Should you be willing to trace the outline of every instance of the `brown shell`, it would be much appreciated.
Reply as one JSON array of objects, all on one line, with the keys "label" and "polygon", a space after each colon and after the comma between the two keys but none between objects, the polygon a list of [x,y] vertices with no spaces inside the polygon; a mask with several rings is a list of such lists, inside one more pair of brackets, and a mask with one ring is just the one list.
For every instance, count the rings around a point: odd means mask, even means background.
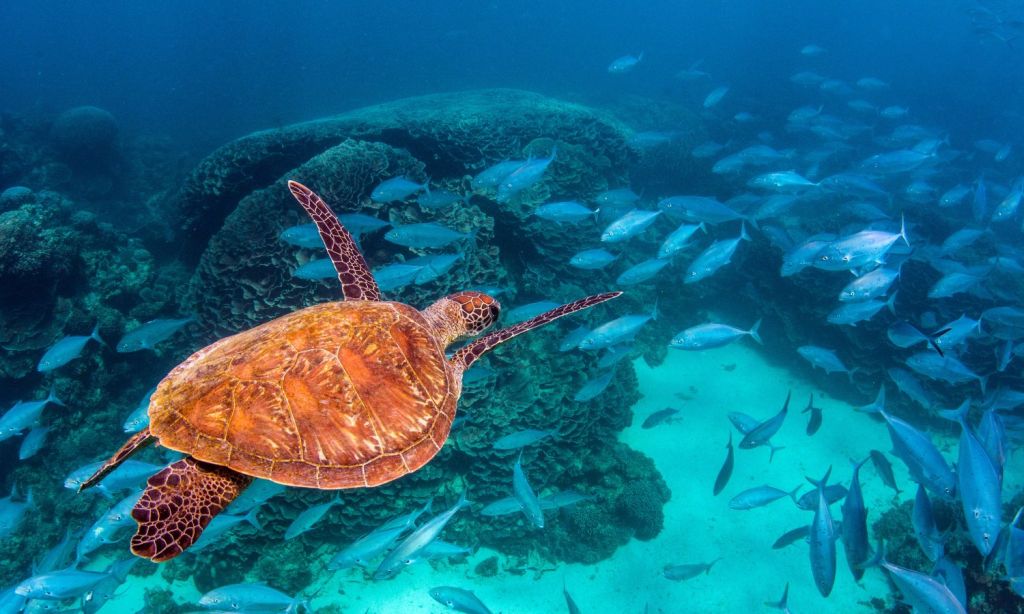
[{"label": "brown shell", "polygon": [[151,432],[163,445],[210,463],[226,466],[238,472],[292,486],[338,489],[379,485],[421,468],[438,452],[448,436],[461,386],[427,323],[417,310],[401,303],[350,301],[315,305],[213,343],[182,362],[157,386],[150,403]]}]

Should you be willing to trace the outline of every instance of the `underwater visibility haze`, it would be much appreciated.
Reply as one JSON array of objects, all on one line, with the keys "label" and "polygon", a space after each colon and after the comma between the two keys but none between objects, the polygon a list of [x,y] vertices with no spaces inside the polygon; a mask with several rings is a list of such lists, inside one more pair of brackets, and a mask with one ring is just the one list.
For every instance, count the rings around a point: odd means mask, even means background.
[{"label": "underwater visibility haze", "polygon": [[686,613],[695,612],[1024,612],[1024,140],[1024,6],[1003,0],[819,2],[305,2],[288,3],[4,3],[0,13],[0,612],[244,612]]}]

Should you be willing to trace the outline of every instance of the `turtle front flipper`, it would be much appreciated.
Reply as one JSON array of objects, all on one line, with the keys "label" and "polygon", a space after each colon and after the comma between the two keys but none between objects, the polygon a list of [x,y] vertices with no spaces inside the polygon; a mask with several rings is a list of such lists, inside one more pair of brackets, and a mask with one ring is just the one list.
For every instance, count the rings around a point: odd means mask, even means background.
[{"label": "turtle front flipper", "polygon": [[328,205],[314,192],[300,183],[288,180],[288,187],[292,194],[317,226],[321,238],[336,270],[345,300],[381,301],[381,296],[378,286],[352,236],[342,225]]},{"label": "turtle front flipper", "polygon": [[252,478],[221,466],[203,463],[189,456],[170,465],[148,479],[146,488],[132,512],[132,516],[138,523],[137,531],[131,540],[131,550],[136,555],[157,562],[163,562],[179,555],[196,541],[210,521],[232,501],[252,482]]},{"label": "turtle front flipper", "polygon": [[623,292],[610,292],[591,296],[560,306],[513,326],[493,332],[464,346],[452,356],[451,361],[453,365],[464,370],[484,354],[502,343],[531,330],[549,323],[561,317],[596,305],[619,296]]},{"label": "turtle front flipper", "polygon": [[95,485],[115,469],[129,457],[133,454],[153,441],[149,428],[146,427],[135,434],[107,461],[91,476],[82,482],[79,487],[79,492],[90,487]]}]

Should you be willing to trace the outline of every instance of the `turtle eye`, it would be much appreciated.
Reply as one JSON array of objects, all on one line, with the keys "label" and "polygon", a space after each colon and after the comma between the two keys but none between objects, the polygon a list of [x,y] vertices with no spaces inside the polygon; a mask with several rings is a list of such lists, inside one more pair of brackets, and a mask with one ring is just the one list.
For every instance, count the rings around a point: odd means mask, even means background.
[{"label": "turtle eye", "polygon": [[464,291],[447,297],[460,306],[466,334],[471,335],[476,335],[484,331],[497,321],[500,313],[500,305],[498,301],[489,295],[475,291]]}]

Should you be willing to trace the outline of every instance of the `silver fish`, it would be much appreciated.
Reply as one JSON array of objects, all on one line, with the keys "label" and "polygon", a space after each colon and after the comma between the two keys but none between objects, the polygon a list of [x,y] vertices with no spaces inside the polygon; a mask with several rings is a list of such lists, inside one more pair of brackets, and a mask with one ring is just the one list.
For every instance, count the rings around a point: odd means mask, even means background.
[{"label": "silver fish", "polygon": [[371,193],[371,198],[374,202],[381,203],[387,203],[404,200],[416,193],[427,188],[427,183],[419,184],[408,179],[404,176],[398,176],[381,182]]},{"label": "silver fish", "polygon": [[438,537],[452,517],[461,509],[471,504],[466,498],[464,491],[458,501],[453,507],[426,522],[414,531],[393,549],[382,562],[373,575],[375,580],[380,580],[392,578],[406,566],[415,562],[423,548]]},{"label": "silver fish", "polygon": [[529,483],[521,464],[522,451],[515,463],[513,469],[513,491],[515,499],[519,502],[523,512],[529,522],[538,528],[543,528],[545,523],[542,509],[539,501],[537,497]]},{"label": "silver fish", "polygon": [[491,614],[491,612],[483,602],[470,591],[452,586],[440,586],[429,589],[429,593],[431,597],[449,609],[467,614]]},{"label": "silver fish", "polygon": [[313,506],[302,511],[287,528],[285,534],[285,539],[290,540],[309,530],[327,514],[331,507],[341,503],[340,495],[337,495],[327,502]]},{"label": "silver fish", "polygon": [[154,319],[126,333],[119,341],[116,348],[118,353],[126,353],[144,350],[153,350],[155,346],[171,337],[190,323],[196,320],[192,317],[178,319]]},{"label": "silver fish", "polygon": [[79,357],[89,341],[95,340],[102,345],[106,344],[98,334],[99,324],[97,323],[89,336],[71,336],[65,337],[57,342],[47,350],[41,358],[37,366],[37,372],[49,372],[66,364]]}]

